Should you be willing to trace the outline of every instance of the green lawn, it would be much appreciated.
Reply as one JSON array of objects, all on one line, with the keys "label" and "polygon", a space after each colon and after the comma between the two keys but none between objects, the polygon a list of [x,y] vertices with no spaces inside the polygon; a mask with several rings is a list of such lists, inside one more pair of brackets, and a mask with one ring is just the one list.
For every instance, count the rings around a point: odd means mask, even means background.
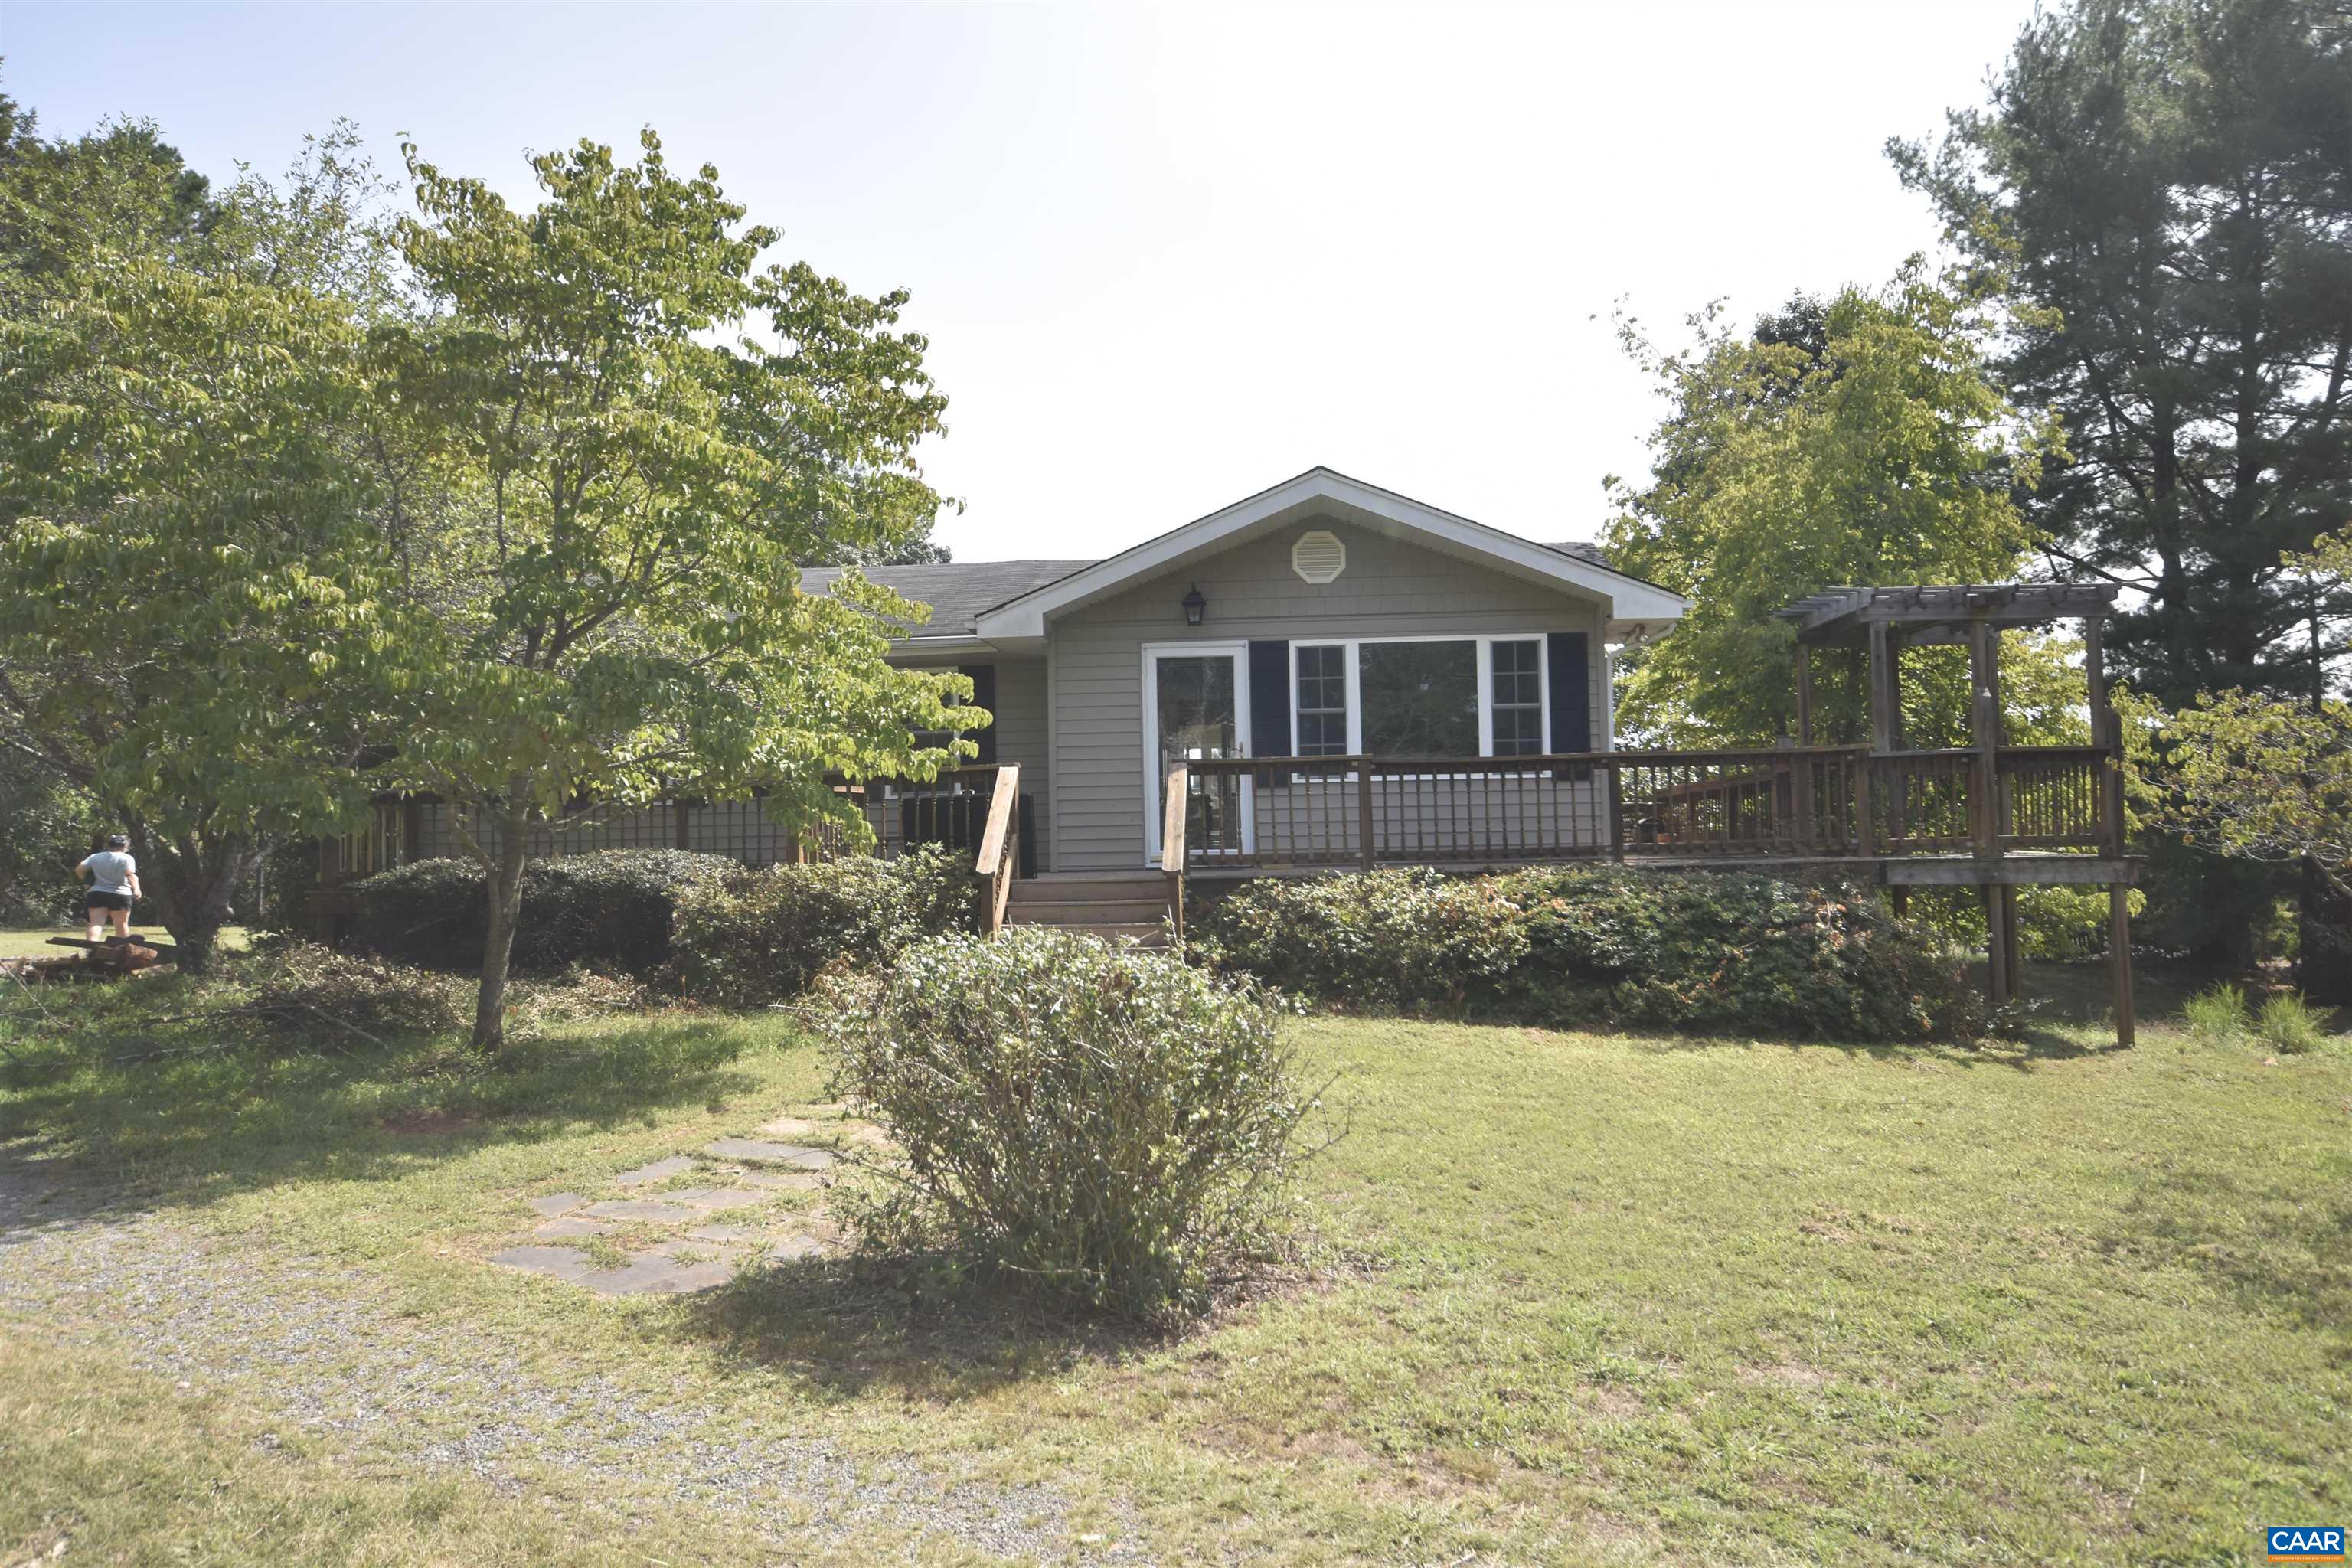
[{"label": "green lawn", "polygon": [[[2052,1023],[2026,1044],[1969,1052],[1664,1039],[1378,1020],[1307,1020],[1296,1030],[1307,1072],[1340,1075],[1330,1100],[1346,1135],[1307,1173],[1297,1214],[1312,1268],[1194,1332],[1168,1341],[1026,1325],[998,1312],[926,1313],[821,1265],[691,1300],[603,1302],[481,1261],[530,1222],[525,1201],[824,1096],[822,1062],[785,1019],[675,1016],[562,1031],[501,1073],[459,1072],[435,1052],[205,1057],[0,1079],[0,1137],[30,1135],[291,1282],[329,1279],[364,1319],[520,1360],[552,1384],[600,1374],[628,1397],[693,1402],[716,1429],[782,1445],[817,1435],[876,1474],[920,1464],[945,1484],[1052,1487],[1078,1500],[1057,1542],[1088,1562],[1131,1537],[1160,1563],[2124,1563],[2246,1560],[2264,1522],[2331,1522],[2352,1511],[2352,1054],[2268,1060],[2259,1047],[2197,1045],[2167,1025],[2162,981],[2146,987],[2140,1048],[2114,1050],[2095,1027]],[[733,1520],[674,1497],[657,1458],[618,1497],[550,1470],[520,1493],[322,1435],[256,1457],[256,1434],[286,1429],[268,1388],[178,1391],[49,1313],[19,1313],[0,1341],[1,1562],[70,1528],[73,1560],[164,1560],[173,1540],[206,1561],[773,1561]],[[2098,1013],[2096,977],[2043,976],[2056,1016]],[[660,1528],[628,1555],[583,1499]],[[813,1560],[878,1554],[856,1531],[797,1545]],[[989,1560],[930,1536],[893,1545],[919,1562]],[[517,1416],[491,1403],[434,1415],[452,1430]]]}]

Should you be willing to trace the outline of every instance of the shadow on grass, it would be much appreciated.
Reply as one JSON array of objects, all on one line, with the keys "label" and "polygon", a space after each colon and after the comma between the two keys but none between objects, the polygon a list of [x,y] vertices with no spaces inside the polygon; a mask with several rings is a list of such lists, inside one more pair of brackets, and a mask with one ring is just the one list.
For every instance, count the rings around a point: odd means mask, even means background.
[{"label": "shadow on grass", "polygon": [[1079,1363],[1120,1360],[1164,1347],[1189,1331],[1181,1327],[1076,1318],[1041,1308],[1034,1298],[1014,1288],[966,1283],[951,1301],[919,1303],[878,1272],[851,1258],[809,1258],[786,1261],[740,1277],[724,1288],[679,1301],[665,1321],[670,1332],[700,1347],[724,1366],[789,1372],[810,1387],[846,1401],[881,1391],[906,1401],[946,1405],[1064,1373]]},{"label": "shadow on grass", "polygon": [[318,1181],[384,1181],[501,1142],[533,1142],[627,1122],[652,1123],[663,1113],[740,1092],[755,1081],[732,1065],[761,1037],[738,1019],[651,1016],[617,1023],[558,1026],[484,1063],[448,1040],[412,1040],[352,1049],[295,1047],[265,1038],[217,1038],[187,1047],[186,1053],[110,1066],[109,1055],[124,1053],[121,1037],[89,1031],[72,1037],[70,1051],[6,1070],[0,1089],[0,1145],[15,1144],[18,1159],[37,1148],[47,1179],[98,1188],[107,1207],[201,1207],[238,1193]]}]

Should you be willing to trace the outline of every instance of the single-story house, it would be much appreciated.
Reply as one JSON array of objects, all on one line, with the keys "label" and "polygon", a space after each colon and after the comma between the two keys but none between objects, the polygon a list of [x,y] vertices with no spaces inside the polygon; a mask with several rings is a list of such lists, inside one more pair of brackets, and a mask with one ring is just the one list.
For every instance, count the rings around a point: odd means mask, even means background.
[{"label": "single-story house", "polygon": [[[1274,757],[1503,759],[1607,751],[1612,743],[1610,647],[1666,632],[1689,606],[1684,596],[1609,567],[1590,544],[1539,544],[1320,467],[1103,559],[983,562],[865,568],[866,576],[931,608],[930,619],[897,640],[892,658],[909,666],[962,668],[995,723],[976,736],[985,764],[1017,763],[1039,871],[1130,873],[1159,868],[1162,856],[1162,784],[1172,763]],[[1231,776],[1223,787],[1229,837],[1265,835],[1297,818],[1307,795],[1354,787],[1336,772]],[[1382,802],[1376,809],[1430,817],[1421,829],[1442,837],[1437,796]],[[803,589],[823,593],[840,573],[808,570]],[[1589,784],[1539,773],[1535,783],[1591,795]],[[1204,792],[1204,812],[1219,807],[1214,787]]]}]

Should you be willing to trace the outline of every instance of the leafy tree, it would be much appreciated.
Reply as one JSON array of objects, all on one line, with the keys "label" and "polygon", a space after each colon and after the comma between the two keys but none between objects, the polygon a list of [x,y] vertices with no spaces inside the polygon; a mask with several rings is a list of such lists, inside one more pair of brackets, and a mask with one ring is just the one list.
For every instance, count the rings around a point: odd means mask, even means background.
[{"label": "leafy tree", "polygon": [[591,815],[681,790],[719,799],[764,791],[772,812],[865,830],[824,776],[927,775],[956,753],[916,745],[911,731],[945,729],[966,679],[890,668],[876,613],[915,613],[897,598],[852,581],[837,598],[798,595],[793,562],[919,535],[939,505],[910,458],[944,407],[921,366],[922,338],[894,330],[904,295],[866,299],[803,266],[757,266],[775,231],[742,224],[710,168],[676,174],[649,131],[634,166],[592,142],[532,160],[543,200],[528,213],[407,152],[419,214],[399,237],[423,308],[379,334],[386,365],[416,430],[413,492],[437,494],[446,519],[411,563],[413,590],[436,626],[416,647],[398,768],[457,807],[467,852],[488,874],[488,928],[473,1039],[485,1050],[501,1044],[503,995],[530,842]]},{"label": "leafy tree", "polygon": [[[274,836],[334,824],[367,799],[356,760],[362,742],[367,671],[394,640],[377,614],[378,549],[347,456],[345,435],[368,415],[362,335],[347,305],[277,252],[296,203],[257,180],[215,199],[147,124],[118,124],[71,143],[38,144],[20,116],[0,173],[0,743],[93,796],[129,830],[187,968],[205,966],[235,889]],[[312,158],[297,169],[296,188],[314,197],[341,178]]]},{"label": "leafy tree", "polygon": [[[2134,797],[2143,821],[2197,848],[2242,863],[2294,868],[2303,879],[2300,966],[2305,989],[2326,1002],[2352,1001],[2352,704],[2330,694],[2290,698],[2241,689],[2205,693],[2174,709],[2146,694],[2126,690],[2120,698],[2138,777]],[[2286,558],[2289,567],[2326,582],[2352,579],[2352,528],[2324,536],[2309,552]]]},{"label": "leafy tree", "polygon": [[1982,262],[2013,269],[2020,292],[2041,310],[2023,318],[1997,372],[2014,399],[2060,412],[2070,453],[2029,504],[2053,562],[2135,590],[2108,646],[2141,690],[2172,703],[2220,688],[2311,692],[2342,642],[2332,625],[2347,602],[2333,584],[2321,592],[2285,561],[2352,511],[2352,11],[2320,0],[2081,0],[2038,16],[2021,34],[1984,108],[1954,112],[1942,142],[1889,143],[1904,181],[1936,202],[1956,240]]},{"label": "leafy tree", "polygon": [[[1954,239],[1980,261],[2013,268],[2019,289],[2041,312],[2022,321],[1997,370],[2013,398],[2060,412],[2071,454],[2028,504],[2053,564],[2132,589],[2111,629],[2110,656],[2143,693],[2173,707],[2216,689],[2317,694],[2344,646],[2345,584],[2294,569],[2289,559],[2352,511],[2352,11],[2326,0],[2084,0],[2040,15],[2021,35],[1984,107],[1954,113],[1940,142],[1889,143],[1904,180],[1937,204]],[[2247,868],[2183,858],[2158,839],[2152,883],[2178,938],[2210,955],[2242,954],[2271,889]],[[2325,886],[2305,878],[2306,949],[2342,916],[2313,905]]]},{"label": "leafy tree", "polygon": [[[1644,489],[1614,490],[1622,510],[1607,534],[1613,564],[1692,595],[1695,606],[1672,637],[1631,653],[1617,710],[1631,732],[1680,743],[1762,743],[1794,728],[1793,631],[1774,614],[1791,600],[1828,585],[2002,580],[2017,572],[2031,539],[2011,491],[2032,484],[2053,433],[2012,406],[1988,380],[1984,345],[1999,317],[1990,291],[1934,278],[1916,258],[1885,290],[1845,289],[1824,306],[1801,299],[1743,338],[1721,325],[1713,309],[1690,319],[1698,342],[1688,353],[1661,353],[1629,321],[1622,331],[1630,354],[1662,384],[1672,408],[1653,435],[1654,480]],[[1966,737],[1966,659],[1957,648],[1925,648],[1906,655],[1906,729],[1916,745],[1957,743]],[[2004,640],[2004,673],[2026,736],[2079,725],[2063,665],[2068,644],[2012,637]],[[1867,732],[1867,690],[1861,670],[1818,664],[1815,709],[1823,737],[1856,738]]]}]

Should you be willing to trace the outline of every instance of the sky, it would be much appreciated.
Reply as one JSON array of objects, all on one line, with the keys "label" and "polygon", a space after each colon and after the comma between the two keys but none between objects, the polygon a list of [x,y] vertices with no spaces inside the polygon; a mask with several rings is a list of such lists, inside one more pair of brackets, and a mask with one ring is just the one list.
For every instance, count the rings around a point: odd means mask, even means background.
[{"label": "sky", "polygon": [[587,138],[628,149],[650,124],[675,164],[715,163],[729,194],[785,236],[774,256],[805,260],[868,294],[902,287],[949,405],[947,433],[921,454],[931,482],[962,504],[938,530],[961,560],[1105,555],[1320,464],[1528,538],[1592,538],[1611,516],[1603,478],[1646,473],[1644,437],[1663,406],[1616,342],[1619,310],[1667,343],[1712,299],[1745,320],[1799,291],[1876,284],[1939,236],[1925,202],[1901,189],[1882,153],[1887,137],[1934,133],[1948,109],[1982,101],[1987,76],[2031,14],[2031,0],[1400,5],[109,5],[0,0],[0,86],[63,135],[115,114],[151,117],[199,170],[282,169],[308,132],[347,116],[393,171],[404,136],[444,169],[483,176],[518,203],[533,195],[525,156]]}]

